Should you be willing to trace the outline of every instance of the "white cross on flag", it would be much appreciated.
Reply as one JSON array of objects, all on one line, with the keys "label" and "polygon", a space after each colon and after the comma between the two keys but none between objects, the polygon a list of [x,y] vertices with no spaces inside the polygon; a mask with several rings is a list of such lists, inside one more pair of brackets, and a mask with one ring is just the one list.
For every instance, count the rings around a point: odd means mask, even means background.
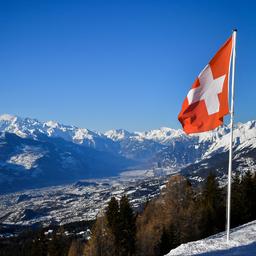
[{"label": "white cross on flag", "polygon": [[228,102],[228,89],[229,71],[232,49],[232,36],[227,41],[216,54],[212,60],[206,66],[197,78],[183,103],[181,112],[179,114],[178,118],[182,125],[184,130],[188,134],[202,132],[214,129],[223,123],[223,117],[229,113]]}]

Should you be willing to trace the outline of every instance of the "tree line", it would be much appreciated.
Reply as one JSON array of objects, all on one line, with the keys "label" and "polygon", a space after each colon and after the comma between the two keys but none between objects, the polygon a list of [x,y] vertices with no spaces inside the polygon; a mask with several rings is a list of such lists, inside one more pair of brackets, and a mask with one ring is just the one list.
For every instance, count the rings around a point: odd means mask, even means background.
[{"label": "tree line", "polygon": [[[146,204],[144,209],[140,214],[134,213],[127,197],[123,196],[119,202],[113,197],[108,204],[106,211],[99,216],[94,226],[91,239],[85,246],[84,255],[89,256],[159,256],[167,254],[170,250],[183,243],[204,238],[214,234],[225,230],[226,216],[226,187],[220,187],[215,176],[211,172],[202,187],[193,187],[189,181],[184,177],[179,175],[171,177],[165,188],[162,191],[160,196],[152,200]],[[248,171],[241,178],[238,174],[233,178],[232,191],[231,228],[256,219],[256,176]]]}]

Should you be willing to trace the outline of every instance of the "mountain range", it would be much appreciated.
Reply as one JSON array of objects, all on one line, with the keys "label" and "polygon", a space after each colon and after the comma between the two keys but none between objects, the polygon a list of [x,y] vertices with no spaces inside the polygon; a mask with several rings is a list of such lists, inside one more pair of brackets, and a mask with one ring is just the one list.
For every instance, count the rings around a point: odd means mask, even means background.
[{"label": "mountain range", "polygon": [[[164,127],[154,130],[142,132],[129,132],[123,129],[113,130],[101,133],[70,125],[64,125],[54,121],[41,122],[36,119],[26,118],[5,114],[0,116],[0,192],[4,193],[29,188],[35,188],[44,186],[61,184],[75,181],[79,179],[115,176],[121,172],[127,170],[153,168],[161,168],[178,170],[198,182],[206,174],[205,169],[215,170],[219,177],[225,177],[228,155],[230,127],[224,125],[210,132],[191,135],[186,135],[183,131]],[[256,120],[243,123],[237,123],[234,128],[234,167],[241,172],[248,170],[255,170],[256,164]]]}]

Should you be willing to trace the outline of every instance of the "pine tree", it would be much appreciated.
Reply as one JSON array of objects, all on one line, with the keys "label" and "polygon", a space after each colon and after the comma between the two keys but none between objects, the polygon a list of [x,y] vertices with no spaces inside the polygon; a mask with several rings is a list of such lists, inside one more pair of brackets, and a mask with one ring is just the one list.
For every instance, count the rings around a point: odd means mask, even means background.
[{"label": "pine tree", "polygon": [[128,196],[123,196],[120,201],[120,239],[121,237],[120,244],[120,256],[129,256],[134,255],[135,251],[136,230],[136,221],[134,213],[132,208],[127,197]]},{"label": "pine tree", "polygon": [[202,210],[202,215],[201,224],[202,236],[205,237],[218,232],[225,229],[225,206],[223,202],[223,198],[221,189],[219,188],[218,183],[215,176],[211,173],[210,173],[207,178],[203,189],[202,196],[202,206],[201,204]]},{"label": "pine tree", "polygon": [[117,255],[119,254],[120,246],[120,218],[119,205],[117,200],[116,200],[113,196],[108,204],[106,212],[106,216],[107,224],[114,238],[114,247],[115,255]]},{"label": "pine tree", "polygon": [[161,237],[160,242],[158,248],[159,246],[159,251],[160,255],[164,255],[168,253],[170,250],[170,238],[168,233],[164,227]]},{"label": "pine tree", "polygon": [[252,194],[252,198],[254,198],[254,200],[252,202],[252,219],[255,220],[256,218],[256,202],[255,197],[256,199],[256,174],[255,172],[252,178],[252,183],[253,189]]},{"label": "pine tree", "polygon": [[241,182],[241,186],[242,198],[243,206],[242,204],[243,209],[243,213],[242,218],[243,223],[249,222],[249,221],[253,220],[253,215],[254,210],[253,208],[255,204],[254,190],[253,177],[251,172],[249,171],[247,171],[243,177],[242,181]]},{"label": "pine tree", "polygon": [[231,196],[231,227],[235,227],[241,224],[242,224],[243,207],[243,203],[241,185],[241,181],[240,176],[238,172],[236,172],[236,174],[233,178],[232,186],[231,189],[232,189]]},{"label": "pine tree", "polygon": [[177,238],[177,231],[174,225],[172,223],[168,229],[165,227],[164,226],[163,231],[161,237],[160,242],[158,246],[158,250],[157,255],[159,251],[159,255],[165,255],[172,249],[178,246],[179,244],[179,242]]}]

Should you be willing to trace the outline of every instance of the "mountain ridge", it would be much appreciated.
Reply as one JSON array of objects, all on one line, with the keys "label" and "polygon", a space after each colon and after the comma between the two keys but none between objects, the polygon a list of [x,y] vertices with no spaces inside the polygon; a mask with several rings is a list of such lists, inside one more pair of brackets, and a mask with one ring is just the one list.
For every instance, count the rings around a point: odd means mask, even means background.
[{"label": "mountain ridge", "polygon": [[[80,178],[97,177],[116,175],[123,171],[138,168],[143,169],[159,167],[180,170],[187,175],[193,172],[198,174],[205,168],[206,164],[214,168],[211,159],[221,159],[226,162],[226,153],[229,148],[229,127],[224,125],[212,131],[198,134],[187,135],[180,129],[175,130],[167,127],[141,132],[129,132],[123,129],[112,130],[102,133],[70,125],[64,125],[54,121],[41,122],[36,119],[26,118],[5,114],[0,116],[0,183],[18,178],[31,178],[31,182],[39,177],[43,177],[50,170],[61,176],[62,170],[66,176],[77,173],[74,177]],[[249,157],[253,167],[255,164],[254,154],[256,146],[256,121],[252,120],[245,123],[237,123],[234,127],[234,158],[242,157],[246,159]],[[18,143],[10,146],[11,133],[18,138],[11,138]],[[30,146],[33,141],[38,146]],[[47,165],[47,160],[52,165]]]},{"label": "mountain ridge", "polygon": [[[48,134],[48,136],[56,136],[62,137],[63,135],[60,131],[67,134],[65,138],[70,139],[67,135],[69,135],[73,132],[74,137],[78,139],[77,143],[81,143],[82,138],[92,139],[94,137],[99,137],[110,138],[115,141],[125,139],[132,136],[138,139],[145,139],[159,141],[164,143],[168,140],[182,136],[189,136],[184,133],[182,129],[175,129],[167,127],[161,127],[157,129],[139,132],[137,131],[131,132],[121,128],[109,130],[105,132],[99,132],[71,125],[62,124],[56,121],[50,120],[43,122],[35,118],[23,118],[16,115],[2,114],[0,117],[0,131],[4,130],[9,132],[16,133],[21,136],[30,136],[35,135],[34,132],[38,129],[41,133]],[[224,125],[219,127],[212,131],[195,134],[190,134],[189,137],[199,137],[201,141],[213,136],[222,135],[229,133],[229,125]],[[245,125],[249,126],[251,128],[256,127],[256,120],[252,120],[244,123],[239,122],[234,125],[234,130],[241,127]]]}]

